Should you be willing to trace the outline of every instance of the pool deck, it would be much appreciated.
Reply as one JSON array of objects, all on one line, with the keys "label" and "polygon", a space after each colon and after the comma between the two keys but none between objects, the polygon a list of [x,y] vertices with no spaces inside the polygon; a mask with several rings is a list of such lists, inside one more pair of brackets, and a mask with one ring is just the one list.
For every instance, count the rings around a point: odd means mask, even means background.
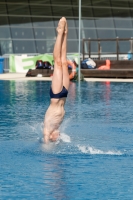
[{"label": "pool deck", "polygon": [[[9,80],[24,81],[32,81],[34,80],[41,81],[39,80],[44,81],[50,81],[53,79],[50,77],[28,77],[24,76],[27,74],[23,73],[2,73],[4,74],[0,74],[0,80]],[[97,81],[102,82],[100,81],[107,82],[105,81],[114,82],[133,82],[133,79],[127,78],[129,79],[115,78],[85,78],[86,81],[91,82],[95,82]]]}]

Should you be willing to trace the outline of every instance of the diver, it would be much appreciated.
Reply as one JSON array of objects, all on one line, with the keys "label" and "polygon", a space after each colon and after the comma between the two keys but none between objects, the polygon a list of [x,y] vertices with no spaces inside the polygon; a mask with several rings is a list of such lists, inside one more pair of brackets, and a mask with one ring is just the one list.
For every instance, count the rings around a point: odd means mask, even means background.
[{"label": "diver", "polygon": [[47,143],[50,141],[54,142],[55,141],[59,138],[60,132],[59,134],[59,129],[60,125],[63,120],[65,113],[64,107],[68,93],[69,85],[69,79],[68,66],[66,54],[67,54],[67,39],[68,29],[67,22],[65,17],[62,17],[59,21],[57,29],[57,36],[56,41],[54,47],[53,55],[54,59],[54,72],[52,78],[52,82],[50,90],[50,99],[51,97],[50,105],[47,110],[44,119],[44,131],[43,129],[44,137],[44,142]]}]

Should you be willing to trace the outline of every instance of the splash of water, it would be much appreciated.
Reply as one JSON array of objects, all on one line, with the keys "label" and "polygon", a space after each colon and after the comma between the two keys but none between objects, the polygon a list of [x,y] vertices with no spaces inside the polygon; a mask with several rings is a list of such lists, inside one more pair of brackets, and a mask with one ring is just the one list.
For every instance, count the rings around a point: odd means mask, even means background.
[{"label": "splash of water", "polygon": [[[43,133],[42,135],[43,127],[43,123],[38,123],[33,125],[35,126],[31,126],[29,125],[33,132],[37,134],[38,136],[38,140],[42,145],[43,150],[48,151],[55,150],[56,147],[63,142],[64,143],[68,143],[71,145],[67,148],[70,148],[70,146],[74,147],[71,150],[74,148],[76,150],[75,148],[79,148],[78,149],[81,153],[88,154],[95,154],[112,155],[122,155],[122,152],[120,151],[109,150],[105,151],[101,150],[91,146],[80,145],[76,145],[71,142],[71,140],[70,136],[65,133],[64,132],[67,126],[67,125],[71,120],[71,118],[65,120],[64,121],[60,129],[61,132],[60,135],[59,139],[56,142],[52,143],[47,144],[49,145],[44,144]],[[66,146],[63,147],[66,148]]]},{"label": "splash of water", "polygon": [[61,140],[66,143],[70,143],[71,141],[71,140],[70,136],[66,135],[68,134],[62,133],[60,135],[60,140]]},{"label": "splash of water", "polygon": [[60,127],[60,132],[63,133],[64,133],[69,123],[73,122],[72,121],[73,116],[72,116],[68,118],[63,121]]},{"label": "splash of water", "polygon": [[44,124],[43,122],[39,123],[36,123],[31,126],[30,124],[27,124],[28,128],[29,126],[30,128],[32,131],[32,132],[36,133],[40,138],[43,134],[43,130]]},{"label": "splash of water", "polygon": [[88,154],[86,153],[93,154],[97,154],[112,155],[121,155],[123,154],[119,151],[113,151],[109,150],[107,151],[103,151],[99,149],[93,148],[95,147],[87,146],[89,147],[77,145],[78,149],[83,153]]}]

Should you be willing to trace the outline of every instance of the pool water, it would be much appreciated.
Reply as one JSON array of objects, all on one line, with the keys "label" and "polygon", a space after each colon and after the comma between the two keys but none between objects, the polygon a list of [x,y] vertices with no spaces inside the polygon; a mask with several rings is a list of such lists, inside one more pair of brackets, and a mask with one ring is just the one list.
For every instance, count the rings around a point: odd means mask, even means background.
[{"label": "pool water", "polygon": [[40,81],[0,81],[0,200],[36,199],[43,200],[63,200],[67,199],[72,200],[94,199],[98,200],[121,199],[128,200],[133,199],[133,110],[133,83],[103,82],[83,82],[79,85],[76,83],[71,83],[68,97],[65,106],[66,114],[63,122],[60,128],[61,136],[60,140],[54,144],[46,145],[42,142],[42,135],[44,114],[49,104],[49,94],[50,82]]}]

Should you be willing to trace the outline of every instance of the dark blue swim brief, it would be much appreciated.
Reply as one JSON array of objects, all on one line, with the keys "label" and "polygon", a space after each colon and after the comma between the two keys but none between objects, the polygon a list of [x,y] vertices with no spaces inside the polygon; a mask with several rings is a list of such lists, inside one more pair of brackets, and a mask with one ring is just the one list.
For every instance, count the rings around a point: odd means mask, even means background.
[{"label": "dark blue swim brief", "polygon": [[50,90],[50,97],[53,98],[58,99],[62,98],[67,97],[68,91],[63,85],[62,91],[60,93],[54,94],[51,87]]}]

